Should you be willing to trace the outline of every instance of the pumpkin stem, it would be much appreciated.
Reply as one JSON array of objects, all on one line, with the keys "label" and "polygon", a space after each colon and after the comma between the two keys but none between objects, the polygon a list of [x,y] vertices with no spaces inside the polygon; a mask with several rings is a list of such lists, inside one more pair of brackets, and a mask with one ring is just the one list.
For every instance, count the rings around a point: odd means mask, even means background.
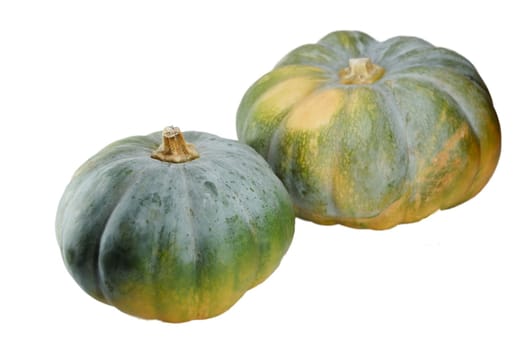
[{"label": "pumpkin stem", "polygon": [[170,126],[165,128],[162,133],[163,140],[159,148],[152,153],[151,157],[158,160],[175,163],[181,163],[193,160],[200,157],[193,144],[186,143],[181,130],[177,127]]},{"label": "pumpkin stem", "polygon": [[341,69],[339,73],[340,81],[343,84],[370,84],[376,81],[382,77],[385,71],[383,67],[377,65],[372,62],[371,59],[366,57],[367,58],[353,58],[349,59],[349,66]]}]

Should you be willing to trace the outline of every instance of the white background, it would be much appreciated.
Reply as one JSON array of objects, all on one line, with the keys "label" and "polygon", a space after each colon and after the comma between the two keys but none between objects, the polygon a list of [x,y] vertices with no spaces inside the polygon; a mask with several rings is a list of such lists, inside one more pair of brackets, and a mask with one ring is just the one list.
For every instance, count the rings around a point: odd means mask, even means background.
[{"label": "white background", "polygon": [[[58,349],[264,349],[303,348],[344,349],[526,349],[526,245],[524,217],[525,88],[524,17],[516,2],[424,1],[261,1],[257,2],[199,1],[19,1],[2,1],[0,7],[0,88],[2,229],[0,233],[0,315],[1,349],[53,348]],[[474,63],[491,91],[503,131],[503,149],[498,169],[485,189],[474,199],[456,208],[434,214],[423,221],[385,231],[356,230],[339,226],[324,227],[297,219],[295,239],[279,269],[265,283],[248,292],[232,309],[215,319],[178,324],[139,320],[98,302],[83,293],[64,268],[55,239],[54,218],[60,196],[76,167],[108,143],[126,136],[150,133],[172,123],[184,129],[205,131],[235,139],[235,113],[244,91],[290,50],[302,44],[314,42],[333,30],[361,30],[380,40],[399,35],[419,36],[436,45],[454,49]]]}]

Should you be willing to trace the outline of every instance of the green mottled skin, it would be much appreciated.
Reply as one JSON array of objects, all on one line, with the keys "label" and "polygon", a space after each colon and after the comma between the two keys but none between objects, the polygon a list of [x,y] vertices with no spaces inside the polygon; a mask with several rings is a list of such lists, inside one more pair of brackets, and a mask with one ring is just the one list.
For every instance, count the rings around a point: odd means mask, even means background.
[{"label": "green mottled skin", "polygon": [[292,240],[294,228],[294,212],[286,190],[262,158],[249,147],[234,141],[222,139],[206,133],[186,132],[184,136],[187,142],[194,144],[200,155],[198,159],[178,164],[165,162],[150,158],[150,154],[160,145],[161,132],[141,137],[130,137],[109,145],[81,166],[66,189],[59,205],[56,221],[57,238],[67,268],[79,285],[89,294],[99,300],[117,307],[127,313],[145,318],[153,318],[171,322],[180,322],[211,317],[223,312],[236,302],[246,291],[264,280],[276,269]]},{"label": "green mottled skin", "polygon": [[[239,139],[253,147],[264,156],[290,193],[299,216],[324,224],[340,223],[354,227],[387,228],[400,223],[417,221],[437,210],[455,206],[475,196],[489,180],[498,162],[501,141],[499,123],[487,88],[473,65],[460,55],[450,50],[435,47],[421,39],[410,37],[395,37],[381,43],[360,31],[330,33],[317,43],[301,46],[284,57],[273,70],[262,77],[247,91],[240,104],[237,115],[237,131]],[[290,128],[287,123],[292,112],[310,97],[330,89],[341,90],[345,100],[340,109],[333,114],[328,123],[314,128]],[[348,65],[349,58],[367,57],[385,69],[385,74],[371,85],[341,84],[337,73]],[[306,89],[299,98],[277,102],[269,97],[277,87],[285,94],[298,90],[298,77],[313,88]]]}]

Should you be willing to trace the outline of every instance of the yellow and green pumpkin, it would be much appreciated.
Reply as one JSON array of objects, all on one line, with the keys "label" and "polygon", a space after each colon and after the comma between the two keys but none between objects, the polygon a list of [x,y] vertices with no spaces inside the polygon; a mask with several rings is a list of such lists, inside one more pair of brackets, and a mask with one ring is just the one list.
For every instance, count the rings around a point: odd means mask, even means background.
[{"label": "yellow and green pumpkin", "polygon": [[277,267],[288,248],[293,237],[295,217],[292,204],[286,190],[262,157],[246,145],[202,132],[182,132],[175,128],[166,128],[163,133],[131,137],[113,143],[102,150],[80,167],[67,187],[59,204],[56,221],[56,234],[65,265],[78,284],[90,295],[125,312],[142,318],[176,322],[207,318],[220,314],[229,308],[249,289],[264,281]]},{"label": "yellow and green pumpkin", "polygon": [[275,68],[253,84],[243,97],[237,113],[237,131],[239,139],[256,149],[268,162],[289,191],[298,216],[322,224],[342,224],[354,227],[384,229],[398,224],[417,221],[440,209],[453,207],[475,196],[486,184],[496,168],[500,152],[501,139],[499,123],[488,89],[474,67],[467,59],[448,49],[436,47],[416,37],[395,37],[380,43],[368,35],[358,31],[337,31],[326,36],[317,43],[301,46],[286,55]]}]

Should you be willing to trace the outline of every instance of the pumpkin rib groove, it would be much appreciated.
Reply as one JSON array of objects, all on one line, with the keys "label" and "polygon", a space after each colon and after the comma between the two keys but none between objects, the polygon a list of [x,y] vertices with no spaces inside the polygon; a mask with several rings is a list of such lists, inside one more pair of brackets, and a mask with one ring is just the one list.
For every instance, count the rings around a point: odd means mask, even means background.
[{"label": "pumpkin rib groove", "polygon": [[183,166],[177,168],[180,174],[179,178],[182,183],[184,202],[186,205],[182,205],[185,215],[182,215],[187,223],[186,227],[189,227],[188,234],[192,237],[194,264],[194,287],[199,291],[196,295],[197,299],[195,303],[198,310],[197,315],[199,315],[201,311],[201,303],[203,299],[201,284],[202,282],[202,275],[203,271],[202,269],[203,265],[199,261],[202,254],[202,247],[198,242],[200,239],[200,233],[196,229],[192,219],[190,210],[194,207],[192,203],[193,200],[188,191],[188,181],[185,164],[179,164]]},{"label": "pumpkin rib groove", "polygon": [[[423,53],[427,53],[431,52],[432,53],[436,48],[429,46],[418,46],[398,53],[394,53],[385,57],[383,57],[381,63],[390,68],[392,64],[396,64],[400,69],[404,69],[400,65],[399,61],[404,59],[404,56],[412,56],[412,60],[420,62],[426,58],[420,58],[419,55]],[[391,69],[391,73],[393,72]]]},{"label": "pumpkin rib groove", "polygon": [[[335,185],[335,179],[336,175],[334,172],[330,178],[330,182],[328,185],[328,192],[331,195],[327,196],[327,200],[328,199],[326,212],[329,213],[332,208],[335,211],[334,216],[338,217],[344,215],[340,208],[336,203],[334,199]],[[338,142],[334,153],[330,162],[331,166],[330,169],[337,169],[339,159],[338,155],[342,153],[343,146],[342,142]],[[343,102],[339,112],[335,115],[340,115],[344,113],[344,110],[350,100],[350,94],[355,89],[346,89]],[[344,134],[341,136],[345,137],[345,133],[343,129],[337,129],[336,132]]]},{"label": "pumpkin rib groove", "polygon": [[472,114],[467,111],[466,104],[469,103],[454,96],[462,96],[458,94],[453,94],[451,91],[452,85],[431,77],[426,75],[427,76],[415,76],[407,74],[408,75],[400,75],[399,78],[404,78],[413,79],[419,83],[426,82],[428,83],[430,87],[438,91],[448,100],[454,104],[457,108],[461,117],[468,125],[471,132],[475,135],[475,139],[477,143],[477,147],[480,149],[481,148],[480,141],[481,136],[474,126],[474,122],[470,115]]},{"label": "pumpkin rib groove", "polygon": [[[340,179],[339,186],[350,186],[357,191],[348,194],[352,198],[348,201],[340,194],[336,192],[332,195],[337,203],[345,205],[339,209],[344,210],[347,214],[341,216],[346,220],[350,218],[372,218],[380,214],[384,209],[389,207],[403,195],[403,190],[397,190],[401,186],[392,187],[392,183],[406,183],[407,162],[404,162],[404,170],[400,171],[396,168],[399,161],[400,150],[404,151],[406,144],[397,140],[396,136],[397,123],[389,114],[387,102],[382,94],[371,86],[363,87],[347,90],[348,101],[341,119],[346,121],[341,128],[343,133],[342,142],[336,154],[348,158],[351,162],[342,169],[343,164],[339,164],[334,173],[335,177]],[[376,156],[383,154],[380,150],[394,150],[381,162],[366,163],[362,161],[371,155]],[[372,109],[356,109],[352,107],[356,100],[363,98],[376,106]],[[385,138],[379,133],[381,129],[394,137]],[[361,200],[367,197],[366,191],[370,193],[370,203]],[[349,171],[348,176],[342,177],[343,173]],[[354,204],[349,206],[349,201]],[[395,148],[391,148],[392,142]],[[375,183],[371,181],[379,181]]]},{"label": "pumpkin rib groove", "polygon": [[[257,261],[258,261],[254,274],[254,281],[257,281],[259,278],[259,274],[261,270],[261,264],[260,257],[263,256],[261,251],[261,247],[259,242],[260,240],[258,236],[257,231],[253,225],[250,221],[250,215],[247,210],[242,204],[239,200],[239,196],[236,196],[237,200],[238,208],[243,212],[246,225],[250,231],[252,239],[254,243],[255,248],[258,253]],[[222,169],[227,173],[229,170],[224,167],[224,163],[219,159],[211,162],[218,168]],[[230,169],[230,171],[236,171],[238,176],[245,176],[236,168]],[[220,179],[217,177],[218,181]]]},{"label": "pumpkin rib groove", "polygon": [[[301,98],[291,107],[284,113],[282,118],[271,133],[269,138],[270,142],[268,142],[268,147],[266,157],[265,159],[270,159],[269,157],[272,150],[275,142],[276,136],[280,130],[285,133],[287,129],[286,124],[290,116],[293,109],[301,105],[301,103],[308,99],[311,96],[308,94]],[[316,94],[324,90],[329,90],[329,88],[322,86],[324,85],[320,85],[311,90],[310,94]]]},{"label": "pumpkin rib groove", "polygon": [[[111,168],[104,163],[99,166],[91,167],[86,170],[88,171],[77,171],[74,176],[76,183],[82,184],[76,188],[68,190],[73,193],[69,201],[78,201],[77,197],[85,195],[85,189],[92,187],[92,183],[100,183],[100,177],[109,176],[108,172]],[[89,263],[93,265],[93,274],[88,276],[96,290],[92,292],[97,293],[97,295],[91,295],[96,298],[103,297],[106,299],[102,289],[102,281],[100,280],[99,271],[98,259],[100,247],[99,246],[103,231],[101,230],[98,239],[94,240],[97,242],[93,250],[94,255],[89,257],[93,260]],[[117,169],[120,167],[124,169],[124,164],[130,159],[119,159]],[[111,207],[111,212],[99,220],[106,222],[109,218],[116,204]],[[66,251],[65,245],[66,241],[62,239],[62,250]],[[115,197],[113,202],[117,203],[121,200]],[[62,227],[68,227],[70,224],[63,223]],[[83,278],[87,277],[84,270],[82,274]],[[65,210],[69,210],[69,205],[67,205]],[[125,184],[119,184],[126,188]],[[65,217],[69,217],[69,215],[65,215]],[[88,234],[84,232],[83,235]]]},{"label": "pumpkin rib groove", "polygon": [[[119,166],[126,163],[130,160],[126,157],[114,160],[111,160],[111,155],[106,155],[104,154],[90,159],[78,169],[75,173],[73,177],[75,178],[79,176],[93,176],[92,172],[104,173],[106,168],[113,168],[113,165]],[[91,166],[95,162],[96,166],[95,167]],[[97,164],[96,163],[101,163]]]},{"label": "pumpkin rib groove", "polygon": [[[390,79],[410,78],[417,80],[429,80],[435,81],[440,84],[446,83],[452,86],[452,84],[446,81],[448,80],[437,75],[446,75],[449,74],[454,76],[457,79],[463,79],[472,83],[474,83],[474,87],[487,98],[491,99],[488,91],[484,83],[479,76],[473,75],[466,75],[466,73],[458,69],[458,67],[446,67],[446,68],[438,66],[429,67],[422,63],[409,66],[399,70],[391,72]],[[436,77],[429,76],[429,73],[435,73]]]},{"label": "pumpkin rib groove", "polygon": [[[153,292],[153,297],[150,302],[153,307],[153,313],[152,318],[159,318],[159,308],[157,303],[159,292],[157,280],[154,280],[153,274],[149,273],[143,275],[144,281],[138,282],[147,285],[152,286]],[[148,266],[152,271],[156,271],[159,265],[158,262],[158,258],[156,253],[158,250],[159,236],[159,232],[154,231],[149,234],[151,243],[150,257]],[[148,182],[148,188],[151,188],[155,183],[154,178],[150,177],[146,177],[146,179],[140,182],[144,185],[147,180]]]},{"label": "pumpkin rib groove", "polygon": [[[279,170],[281,164],[283,164],[283,160],[285,156],[280,150],[280,140],[286,132],[285,128],[283,127],[284,123],[283,119],[279,126],[275,128],[270,139],[268,150],[267,154],[265,159],[272,160],[269,164],[274,172],[280,179],[285,185],[293,198],[295,185],[291,183],[288,183],[286,178],[284,178]],[[293,154],[296,153],[297,145],[296,143],[292,143],[290,151],[288,152]],[[292,164],[292,162],[287,162],[286,164],[288,167],[287,171],[289,171]]]},{"label": "pumpkin rib groove", "polygon": [[[295,49],[284,57],[276,64],[275,68],[291,65],[298,65],[313,66],[327,70],[332,70],[333,66],[330,62],[331,59],[337,59],[343,63],[347,62],[340,53],[336,51],[333,47],[328,47],[317,43],[315,44],[306,44]],[[334,56],[329,58],[329,63],[318,63],[316,60],[320,60],[320,56],[327,62],[327,56],[331,56],[330,55]],[[301,51],[308,51],[313,49],[316,50],[316,57],[312,57],[312,51],[306,55]],[[321,52],[325,50],[329,52]]]},{"label": "pumpkin rib groove", "polygon": [[[161,304],[162,300],[161,295],[161,290],[159,287],[161,284],[159,280],[162,272],[161,257],[161,241],[160,236],[162,232],[155,231],[152,242],[152,255],[150,259],[152,262],[152,273],[148,276],[152,286],[155,286],[154,291],[154,300],[151,302],[155,310],[156,318],[162,319],[166,316],[163,312],[163,307]],[[168,188],[174,186],[172,181],[176,176],[171,177],[166,175],[175,167],[169,166],[168,171],[163,174],[165,178],[163,182],[163,187],[158,189],[160,193],[169,193]],[[166,230],[166,220],[165,218],[163,226]]]},{"label": "pumpkin rib groove", "polygon": [[[333,216],[337,217],[343,215],[341,208],[336,203],[336,202],[331,194],[328,198],[326,209],[326,217]],[[329,169],[337,169],[340,158],[339,154],[342,154],[343,146],[343,142],[335,142],[336,148],[329,162],[330,166]],[[355,89],[354,87],[350,87],[344,90],[345,92],[344,99],[340,109],[334,116],[333,119],[336,120],[341,114],[345,114],[344,110],[349,103],[350,99],[350,96]],[[326,187],[330,190],[327,192],[332,194],[338,191],[335,178],[338,175],[336,171],[333,171],[332,176],[330,176],[330,182]],[[336,135],[340,136],[333,138],[337,140],[342,140],[346,135],[346,131],[342,128],[336,129]],[[334,214],[331,214],[331,209],[334,210]]]},{"label": "pumpkin rib groove", "polygon": [[[461,94],[453,94],[450,89],[455,87],[448,83],[443,84],[445,82],[427,75],[424,77],[418,77],[419,82],[425,81],[434,86],[436,90],[440,91],[449,100],[458,107],[457,109],[461,112],[461,116],[467,124],[471,133],[472,133],[478,149],[477,170],[473,176],[470,184],[464,193],[465,197],[456,204],[454,206],[466,201],[472,197],[471,193],[471,189],[478,179],[480,173],[483,153],[482,153],[481,136],[478,129],[474,125],[474,121],[471,116],[471,114],[467,110],[466,105],[470,103],[460,99],[464,96]],[[441,205],[439,209],[447,209],[453,206],[446,206]]]},{"label": "pumpkin rib groove", "polygon": [[96,264],[97,278],[96,278],[99,291],[104,298],[105,302],[110,305],[114,305],[113,304],[106,291],[104,279],[102,273],[101,255],[101,251],[103,246],[101,243],[105,238],[107,230],[106,230],[108,223],[112,217],[116,207],[121,203],[117,200],[117,204],[112,208],[110,213],[105,221],[105,223],[100,235],[96,249],[97,251],[95,258],[94,256],[94,261]]},{"label": "pumpkin rib groove", "polygon": [[[289,131],[286,125],[291,115],[292,111],[314,95],[324,91],[332,90],[332,87],[321,84],[316,87],[308,94],[304,96],[296,102],[296,104],[285,113],[283,113],[283,117],[281,120],[273,130],[268,140],[268,146],[265,160],[274,159],[277,160],[269,163],[274,172],[277,174],[281,181],[284,181],[283,177],[277,169],[286,155],[277,151],[280,147],[280,142],[281,136],[295,131]],[[295,141],[289,154],[296,154],[299,147]],[[296,186],[292,184],[287,184],[286,188],[291,188]],[[285,171],[287,172],[291,172],[290,168]],[[290,166],[292,162],[285,163]],[[272,156],[276,153],[276,157]],[[354,90],[354,87],[350,88]]]},{"label": "pumpkin rib groove", "polygon": [[[452,108],[456,113],[449,115],[460,121],[459,122],[459,126],[457,130],[449,136],[451,137],[449,138],[462,140],[463,135],[462,124],[467,125],[467,133],[471,133],[473,141],[475,141],[476,149],[479,150],[478,154],[479,156],[476,162],[476,167],[477,169],[471,178],[470,185],[462,191],[454,191],[464,197],[455,197],[463,199],[459,200],[455,200],[456,204],[452,205],[444,203],[448,198],[442,198],[442,200],[436,209],[446,209],[459,204],[471,198],[468,190],[475,180],[479,171],[480,157],[480,149],[481,147],[479,138],[477,134],[474,130],[465,108],[459,103],[457,99],[447,92],[439,87],[439,82],[429,79],[429,77],[422,78],[418,76],[419,77],[408,77],[406,79],[430,92],[436,91],[440,93],[441,98],[448,102],[448,107]],[[443,148],[441,152],[448,150]],[[398,81],[402,81],[402,79],[398,79]],[[464,178],[467,173],[464,173]],[[439,125],[435,125],[436,128]]]},{"label": "pumpkin rib groove", "polygon": [[127,204],[127,202],[122,199],[128,197],[128,195],[132,194],[135,189],[135,187],[140,181],[141,176],[145,171],[144,169],[138,173],[134,172],[135,181],[130,181],[133,185],[128,184],[127,188],[116,200],[116,205],[112,208],[110,213],[105,221],[104,226],[101,232],[100,236],[98,240],[98,247],[96,259],[97,265],[97,276],[99,280],[100,290],[106,301],[109,305],[115,306],[114,302],[111,297],[106,285],[104,277],[104,268],[102,262],[102,256],[101,252],[103,248],[103,243],[107,239],[108,233],[108,225],[114,217],[118,207],[123,205],[123,203]]},{"label": "pumpkin rib groove", "polygon": [[[302,77],[309,78],[312,71],[304,68],[309,68],[309,66],[303,65],[288,65],[277,69],[286,69],[290,67],[301,68],[299,70],[302,74],[287,76],[283,79],[277,79],[269,88],[268,86],[265,92],[258,95],[252,102],[250,108],[246,112],[242,114],[244,117],[237,129],[241,129],[243,132],[237,134],[247,136],[250,125],[254,123],[253,117],[257,114],[253,112],[257,107],[261,105],[263,99],[268,97],[268,93],[269,93],[279,86],[285,86],[290,82]],[[311,89],[292,104],[292,106],[307,97],[311,93],[321,87],[326,79],[325,75],[310,80],[314,81],[316,86]],[[279,125],[281,122],[291,110],[291,106],[287,106],[276,113],[275,120],[280,120],[275,124]],[[246,108],[242,102],[238,110],[238,116],[242,110]],[[260,78],[251,88],[255,88],[264,78]],[[272,75],[268,75],[269,79]]]},{"label": "pumpkin rib groove", "polygon": [[274,147],[276,147],[277,147],[277,143],[276,146],[275,145],[275,141],[279,144],[277,136],[281,133],[285,132],[284,124],[285,125],[287,117],[289,114],[292,108],[290,108],[287,112],[283,113],[283,117],[282,118],[278,124],[274,129],[270,135],[266,155],[262,155],[267,159],[273,159],[269,157],[273,151]]},{"label": "pumpkin rib groove", "polygon": [[[464,76],[466,77],[464,72],[457,67],[448,67],[444,68],[439,66],[433,67],[426,66],[424,63],[416,63],[414,64],[395,71],[391,71],[389,77],[392,81],[393,80],[406,77],[411,79],[420,80],[420,77],[425,78],[430,78],[427,75],[429,71],[436,71],[442,74],[451,74],[460,77]],[[481,91],[485,91],[482,83],[474,78],[471,82],[475,83],[475,88]],[[417,70],[419,69],[425,69],[427,72],[412,72],[412,70]]]},{"label": "pumpkin rib groove", "polygon": [[[425,48],[433,46],[430,43],[422,39],[407,36],[403,37],[397,37],[391,38],[383,42],[378,42],[375,48],[377,50],[382,50],[379,54],[373,56],[377,63],[381,65],[388,63],[392,60],[397,59],[402,55],[407,54],[416,50]],[[401,45],[405,45],[407,44],[412,45],[408,48],[407,48],[400,52],[397,52],[400,48]]]},{"label": "pumpkin rib groove", "polygon": [[[413,81],[421,82],[425,81],[435,89],[439,91],[451,101],[457,105],[461,111],[464,118],[469,125],[471,130],[477,137],[477,142],[480,136],[479,132],[474,128],[474,122],[471,117],[471,113],[467,112],[466,104],[470,103],[466,101],[461,102],[460,98],[465,98],[461,95],[452,93],[451,90],[456,88],[455,86],[449,83],[446,79],[442,80],[428,75],[423,76],[410,73],[401,73],[396,75],[396,79],[401,79],[405,78],[415,80]],[[461,74],[451,72],[450,74],[456,75],[458,79],[469,79]],[[477,85],[479,91],[485,95],[487,95],[487,91],[481,87],[483,86]],[[454,97],[456,96],[462,96],[460,97]]]},{"label": "pumpkin rib groove", "polygon": [[[327,217],[338,217],[344,215],[344,214],[339,205],[337,205],[334,199],[334,195],[336,188],[336,182],[337,172],[333,172],[333,175],[331,176],[330,187],[329,187],[331,195],[328,196],[329,201],[328,204],[328,209],[333,208],[337,211],[332,215],[328,213]],[[345,113],[345,107],[349,104],[351,99],[351,95],[355,90],[355,86],[349,86],[349,88],[345,89],[345,98],[339,113],[345,117],[349,117]],[[339,161],[339,155],[343,153],[343,143],[338,141],[336,151],[332,158],[332,165],[331,169],[337,169]],[[342,139],[346,137],[346,131],[342,128],[337,129],[337,133],[341,133]]]},{"label": "pumpkin rib groove", "polygon": [[[394,70],[390,70],[390,77],[405,70],[420,66],[427,68],[438,68],[446,70],[452,70],[457,71],[461,74],[472,73],[476,74],[475,78],[480,81],[482,80],[471,63],[467,60],[453,51],[434,47],[423,47],[392,58],[397,68]],[[392,62],[383,62],[388,65]],[[408,58],[409,55],[413,56]]]},{"label": "pumpkin rib groove", "polygon": [[[317,44],[321,45],[327,48],[332,48],[339,51],[344,62],[347,62],[350,57],[359,57],[366,52],[366,47],[377,41],[367,34],[359,31],[337,31],[327,35],[318,41]],[[334,38],[338,38],[337,42],[329,42]],[[364,43],[364,41],[368,41],[368,43]]]},{"label": "pumpkin rib groove", "polygon": [[[356,57],[357,53],[358,52],[356,48],[354,48],[353,52],[349,54],[350,53],[344,50],[340,45],[337,46],[333,46],[332,49],[336,52],[337,52],[341,60],[345,61],[349,59],[349,56],[354,57]],[[326,38],[323,38],[319,41],[318,40],[317,45],[321,45],[325,48],[330,49],[331,47],[321,40],[324,40]]]},{"label": "pumpkin rib groove", "polygon": [[[434,82],[452,96],[458,96],[454,99],[466,109],[472,110],[472,113],[466,111],[465,115],[478,142],[480,151],[479,160],[479,171],[475,177],[467,195],[468,199],[477,194],[489,180],[497,164],[500,152],[500,127],[496,112],[490,95],[483,80],[479,77],[479,84],[475,84],[477,91],[481,94],[480,99],[486,104],[482,107],[469,102],[464,94],[456,94],[451,91],[458,87],[449,81],[445,81],[437,77],[426,77],[427,80]],[[455,75],[459,79],[465,79],[473,82],[470,76],[460,75]],[[484,118],[477,121],[475,116]],[[479,107],[483,111],[476,111]],[[487,112],[487,114],[481,113],[482,112]],[[463,102],[458,102],[462,99]]]},{"label": "pumpkin rib groove", "polygon": [[[385,84],[378,84],[372,87],[379,94],[383,97],[385,102],[390,106],[393,113],[386,112],[385,116],[393,121],[393,125],[397,128],[397,132],[403,134],[402,140],[404,140],[405,148],[405,152],[407,156],[406,172],[404,184],[403,186],[404,190],[400,191],[400,197],[385,208],[386,209],[411,191],[409,184],[410,178],[412,179],[415,175],[411,173],[413,171],[415,162],[416,162],[414,154],[410,150],[409,134],[406,127],[405,127],[401,108],[396,99],[392,91],[385,86]],[[407,211],[407,207],[403,207],[403,212],[401,216],[405,222]]]},{"label": "pumpkin rib groove", "polygon": [[[85,176],[81,174],[77,175],[77,173],[74,177],[76,187],[74,189],[70,189],[69,193],[73,192],[69,199],[68,203],[69,202],[76,202],[78,197],[82,197],[85,191],[82,189],[89,188],[91,184],[87,181],[81,181]],[[88,276],[96,290],[94,291],[89,291],[89,294],[95,297],[97,297],[90,293],[99,292],[100,297],[104,297],[104,296],[101,290],[100,285],[98,278],[98,272],[97,267],[95,263],[98,260],[94,259],[93,261],[90,261],[90,265],[93,265],[93,276]],[[70,215],[67,215],[70,207],[69,203],[67,205],[65,203],[60,205],[60,207],[66,207],[65,212],[63,216],[62,228],[60,232],[71,225],[70,222],[74,217]],[[67,248],[67,240],[62,237],[61,240],[61,250],[66,261],[67,258],[66,256]],[[82,271],[81,276],[82,280],[86,279],[86,271]],[[94,251],[98,251],[98,247],[96,244]]]},{"label": "pumpkin rib groove", "polygon": [[253,225],[250,220],[251,216],[248,212],[246,207],[239,201],[239,197],[237,197],[238,203],[238,207],[241,211],[244,220],[246,225],[249,229],[252,238],[258,255],[257,259],[258,261],[256,268],[254,271],[254,281],[257,282],[261,276],[259,276],[261,269],[261,262],[260,260],[263,255],[261,251],[261,246],[257,231]]}]

